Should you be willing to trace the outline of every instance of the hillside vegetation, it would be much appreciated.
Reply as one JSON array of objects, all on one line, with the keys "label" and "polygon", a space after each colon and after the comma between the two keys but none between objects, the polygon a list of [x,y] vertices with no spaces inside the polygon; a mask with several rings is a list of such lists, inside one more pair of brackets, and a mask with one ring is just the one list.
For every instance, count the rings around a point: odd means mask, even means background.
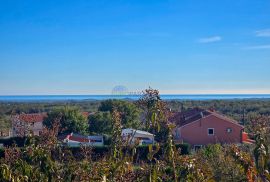
[{"label": "hillside vegetation", "polygon": [[[35,103],[25,104],[17,103],[1,103],[2,115],[8,115],[12,113],[30,112],[48,112],[48,117],[45,123],[46,127],[40,137],[36,138],[30,136],[25,138],[20,147],[15,145],[3,148],[0,160],[0,181],[7,182],[12,181],[17,182],[42,181],[107,181],[111,182],[118,181],[147,181],[151,182],[168,181],[182,182],[205,181],[246,181],[250,182],[257,181],[270,181],[269,171],[270,167],[269,153],[270,123],[269,113],[263,110],[269,108],[269,101],[258,100],[224,101],[186,101],[182,102],[176,101],[165,102],[161,100],[157,90],[147,89],[139,101],[133,102],[114,100],[99,102],[85,102],[51,103]],[[254,135],[255,145],[226,145],[222,146],[218,144],[206,146],[201,150],[188,155],[180,155],[184,152],[175,145],[172,139],[172,130],[174,126],[168,121],[170,114],[170,109],[174,111],[184,110],[190,107],[214,108],[218,111],[236,118],[241,118],[242,111],[245,110],[245,115],[251,118],[248,122],[250,130]],[[56,136],[72,129],[78,132],[99,133],[107,132],[111,139],[108,147],[102,155],[97,158],[94,147],[81,146],[79,151],[75,152],[59,144]],[[122,140],[121,132],[122,126],[127,127],[131,126],[141,128],[151,132],[157,136],[159,143],[147,147],[146,157],[140,158],[142,151],[137,144],[131,146],[126,142]],[[86,110],[94,113],[87,118],[81,113]]]}]

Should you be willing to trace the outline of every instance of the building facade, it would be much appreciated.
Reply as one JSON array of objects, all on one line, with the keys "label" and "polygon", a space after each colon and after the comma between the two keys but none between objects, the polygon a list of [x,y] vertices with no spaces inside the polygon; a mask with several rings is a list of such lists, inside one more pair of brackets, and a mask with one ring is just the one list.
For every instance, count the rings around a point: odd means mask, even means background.
[{"label": "building facade", "polygon": [[134,129],[128,128],[127,129],[123,129],[121,134],[124,141],[128,141],[131,144],[135,144],[137,141],[139,144],[140,145],[145,145],[154,144],[154,135],[148,132]]},{"label": "building facade", "polygon": [[180,142],[190,143],[194,147],[198,147],[209,144],[219,143],[224,144],[239,143],[243,143],[243,131],[244,127],[240,125],[235,121],[229,118],[215,112],[214,111],[204,110],[198,108],[190,110],[185,112],[177,113],[173,116],[171,120],[177,125],[174,131],[174,135],[175,141]]},{"label": "building facade", "polygon": [[71,134],[66,135],[59,137],[59,140],[64,142],[63,143],[70,147],[79,147],[83,145],[86,146],[104,146],[104,141],[103,136],[86,136],[78,134],[71,133]]},{"label": "building facade", "polygon": [[20,114],[14,115],[11,117],[12,123],[12,135],[13,137],[20,136],[29,136],[30,134],[35,136],[39,136],[43,130],[43,122],[46,117],[47,117],[46,113],[36,113],[34,114]]}]

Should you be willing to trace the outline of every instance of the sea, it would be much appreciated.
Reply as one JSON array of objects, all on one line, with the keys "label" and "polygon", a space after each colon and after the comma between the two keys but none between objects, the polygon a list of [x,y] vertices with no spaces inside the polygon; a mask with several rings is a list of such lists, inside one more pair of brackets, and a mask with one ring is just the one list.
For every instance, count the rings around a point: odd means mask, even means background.
[{"label": "sea", "polygon": [[[0,96],[0,102],[40,102],[51,101],[49,102],[58,101],[97,101],[111,99],[133,100],[137,100],[142,96],[140,95],[15,95],[3,96],[4,95]],[[201,101],[208,100],[224,100],[245,99],[270,99],[270,94],[199,94],[195,95],[191,94],[177,94],[173,95],[161,95],[162,100],[203,100]]]}]

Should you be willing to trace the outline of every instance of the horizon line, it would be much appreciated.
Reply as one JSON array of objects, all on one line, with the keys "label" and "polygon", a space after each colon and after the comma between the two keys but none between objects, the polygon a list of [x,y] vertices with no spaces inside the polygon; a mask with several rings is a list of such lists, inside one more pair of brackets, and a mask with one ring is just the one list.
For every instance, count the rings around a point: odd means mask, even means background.
[{"label": "horizon line", "polygon": [[[0,97],[13,96],[139,96],[144,94],[142,94],[108,94],[21,94],[1,95],[0,93]],[[192,94],[184,93],[174,94],[170,93],[167,93],[163,94],[159,94],[162,95],[270,95],[270,93],[190,93]]]}]

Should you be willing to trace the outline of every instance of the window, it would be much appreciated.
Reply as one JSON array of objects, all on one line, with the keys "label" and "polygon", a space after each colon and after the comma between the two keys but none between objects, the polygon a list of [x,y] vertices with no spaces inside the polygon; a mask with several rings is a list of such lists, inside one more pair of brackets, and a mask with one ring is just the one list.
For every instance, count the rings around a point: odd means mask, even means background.
[{"label": "window", "polygon": [[214,128],[208,128],[208,135],[214,135]]},{"label": "window", "polygon": [[227,130],[227,133],[232,133],[232,128],[227,128],[226,132]]}]

